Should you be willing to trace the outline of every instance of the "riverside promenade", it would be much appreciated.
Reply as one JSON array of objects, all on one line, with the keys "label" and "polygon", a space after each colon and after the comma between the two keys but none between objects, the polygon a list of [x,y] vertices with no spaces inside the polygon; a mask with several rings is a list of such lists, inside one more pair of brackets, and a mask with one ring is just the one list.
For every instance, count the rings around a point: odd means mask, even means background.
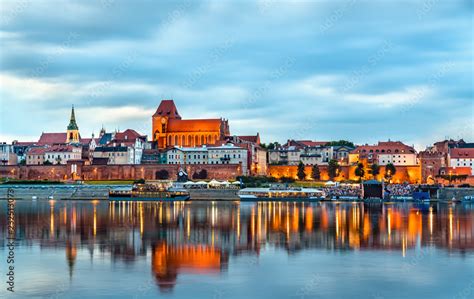
[{"label": "riverside promenade", "polygon": [[6,185],[0,185],[0,199],[7,199],[7,194],[9,189],[14,189],[15,199],[22,200],[34,199],[43,200],[52,199],[87,200],[108,200],[110,186],[78,185],[10,185],[4,184]]}]

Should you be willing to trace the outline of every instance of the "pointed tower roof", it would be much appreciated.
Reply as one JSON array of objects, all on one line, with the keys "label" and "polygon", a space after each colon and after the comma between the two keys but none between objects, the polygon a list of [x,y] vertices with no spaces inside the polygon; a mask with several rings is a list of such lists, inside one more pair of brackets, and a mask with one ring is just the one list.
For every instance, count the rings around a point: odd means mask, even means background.
[{"label": "pointed tower roof", "polygon": [[76,122],[74,110],[74,106],[73,104],[72,108],[70,120],[70,122],[67,128],[67,130],[79,130]]},{"label": "pointed tower roof", "polygon": [[180,119],[181,119],[181,117],[178,112],[174,102],[173,100],[162,100],[154,115],[153,114],[154,117],[159,116],[168,116],[169,118]]}]

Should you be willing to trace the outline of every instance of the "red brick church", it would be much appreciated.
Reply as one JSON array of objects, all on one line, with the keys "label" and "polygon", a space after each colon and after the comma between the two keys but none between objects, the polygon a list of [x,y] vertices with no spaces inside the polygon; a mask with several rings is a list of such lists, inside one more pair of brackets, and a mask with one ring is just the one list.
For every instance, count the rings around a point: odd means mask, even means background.
[{"label": "red brick church", "polygon": [[205,145],[213,145],[225,142],[225,137],[230,135],[228,120],[222,118],[218,119],[182,119],[177,109],[173,100],[162,100],[154,115],[152,117],[152,131],[153,141],[157,143],[157,148],[164,148],[172,146],[180,146],[193,147]]}]

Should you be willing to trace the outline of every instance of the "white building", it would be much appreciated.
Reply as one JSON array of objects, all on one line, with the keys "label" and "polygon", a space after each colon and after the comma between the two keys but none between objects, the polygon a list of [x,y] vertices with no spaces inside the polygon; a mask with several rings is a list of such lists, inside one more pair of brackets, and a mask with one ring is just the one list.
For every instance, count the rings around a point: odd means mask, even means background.
[{"label": "white building", "polygon": [[203,146],[201,147],[182,147],[176,146],[168,150],[166,154],[167,156],[167,163],[170,164],[186,165],[195,164],[209,164],[213,165],[218,164],[241,164],[243,174],[248,174],[248,152],[246,148],[238,147],[232,144],[227,144],[222,146],[210,147]]},{"label": "white building", "polygon": [[115,165],[134,164],[134,156],[133,147],[128,146],[98,146],[93,153],[93,158],[107,158],[107,165]]},{"label": "white building", "polygon": [[205,146],[201,147],[181,147],[175,146],[167,151],[167,164],[207,164],[208,158],[208,150]]},{"label": "white building", "polygon": [[213,147],[209,147],[208,150],[209,155],[208,164],[241,164],[242,169],[242,173],[246,175],[248,174],[248,152],[246,148],[238,147],[232,144],[227,144],[221,146]]},{"label": "white building", "polygon": [[410,166],[417,165],[417,157],[415,153],[399,153],[395,154],[391,153],[393,154],[379,154],[378,157],[378,165],[386,165],[390,163],[396,166]]},{"label": "white building", "polygon": [[471,175],[474,175],[474,148],[451,148],[448,155],[449,159],[449,166],[454,168],[459,167],[470,167],[471,169]]},{"label": "white building", "polygon": [[44,163],[48,162],[52,164],[60,164],[65,165],[70,160],[80,160],[82,153],[82,148],[74,146],[54,146],[56,147],[45,148],[44,155]]},{"label": "white building", "polygon": [[144,149],[148,147],[147,142],[147,136],[140,134],[134,130],[128,129],[123,132],[105,133],[105,129],[102,129],[98,142],[94,141],[95,144],[90,145],[91,150],[94,151],[92,156],[95,158],[109,158],[108,164],[114,165],[121,164],[141,164]]}]

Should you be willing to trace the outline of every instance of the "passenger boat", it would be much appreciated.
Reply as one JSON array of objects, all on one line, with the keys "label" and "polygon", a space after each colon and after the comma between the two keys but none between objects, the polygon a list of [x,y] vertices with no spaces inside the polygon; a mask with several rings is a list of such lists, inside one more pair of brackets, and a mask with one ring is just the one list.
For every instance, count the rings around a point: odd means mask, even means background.
[{"label": "passenger boat", "polygon": [[239,191],[238,195],[241,201],[308,201],[319,201],[325,199],[326,195],[324,191],[318,189],[310,188],[288,187],[271,187],[269,188],[245,188]]},{"label": "passenger boat", "polygon": [[123,187],[111,188],[109,192],[109,200],[121,201],[125,200],[134,201],[185,201],[190,199],[190,195],[187,190],[161,186],[163,185],[143,184],[137,184],[130,187]]},{"label": "passenger boat", "polygon": [[414,191],[412,195],[413,199],[413,200],[418,201],[425,202],[429,202],[431,201],[431,197],[429,192],[423,191]]}]

